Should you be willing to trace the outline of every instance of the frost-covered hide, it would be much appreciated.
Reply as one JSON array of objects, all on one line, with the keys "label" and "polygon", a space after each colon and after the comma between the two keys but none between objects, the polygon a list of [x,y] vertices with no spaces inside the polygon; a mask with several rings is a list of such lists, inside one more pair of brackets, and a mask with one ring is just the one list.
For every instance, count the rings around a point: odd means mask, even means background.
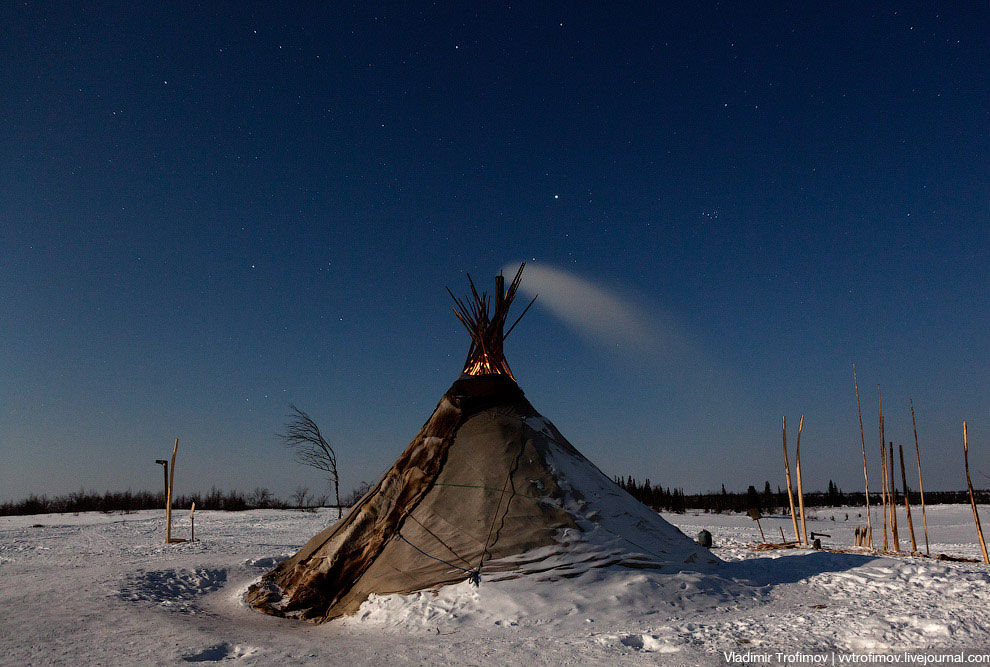
[{"label": "frost-covered hide", "polygon": [[546,578],[574,576],[595,567],[618,566],[668,571],[707,570],[717,559],[617,486],[580,453],[530,405],[516,384],[505,375],[462,376],[445,394],[438,407],[396,463],[343,519],[311,539],[297,554],[266,575],[248,591],[247,602],[266,613],[321,622],[355,612],[371,594],[407,593],[466,580],[494,580],[527,576]]}]

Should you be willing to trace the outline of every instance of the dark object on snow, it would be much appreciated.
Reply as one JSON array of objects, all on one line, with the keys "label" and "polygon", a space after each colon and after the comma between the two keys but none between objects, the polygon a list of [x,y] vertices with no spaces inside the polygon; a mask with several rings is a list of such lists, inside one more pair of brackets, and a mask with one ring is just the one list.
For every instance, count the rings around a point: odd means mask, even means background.
[{"label": "dark object on snow", "polygon": [[712,548],[713,544],[712,535],[708,530],[702,530],[698,533],[697,540],[698,544],[706,548]]},{"label": "dark object on snow", "polygon": [[821,540],[817,538],[816,537],[813,541],[813,548],[817,550],[821,550]]}]

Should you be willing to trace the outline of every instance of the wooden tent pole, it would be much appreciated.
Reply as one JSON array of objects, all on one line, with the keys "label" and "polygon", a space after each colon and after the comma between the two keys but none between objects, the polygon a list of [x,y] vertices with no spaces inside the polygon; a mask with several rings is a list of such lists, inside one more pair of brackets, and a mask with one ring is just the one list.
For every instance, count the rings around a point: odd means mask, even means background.
[{"label": "wooden tent pole", "polygon": [[803,485],[800,458],[800,446],[804,415],[802,415],[799,422],[799,427],[796,446],[796,471],[798,490],[799,507],[801,520],[802,537],[804,546],[808,544],[807,532],[803,499]]},{"label": "wooden tent pole", "polygon": [[887,475],[886,452],[884,437],[882,405],[882,394],[878,383],[879,416],[878,431],[880,436],[881,452],[881,477],[882,489],[881,498],[883,505],[884,537],[883,546],[884,551],[888,550],[889,546],[888,539],[888,528],[889,524],[888,509],[888,488]]},{"label": "wooden tent pole", "polygon": [[881,442],[881,470],[882,474],[881,478],[882,490],[883,516],[884,528],[883,551],[889,550],[888,535],[889,524],[888,507],[888,492],[886,454],[886,447]]},{"label": "wooden tent pole", "polygon": [[984,540],[973,489],[971,481],[968,463],[968,443],[967,424],[965,420],[963,423],[964,449],[964,460],[968,489],[973,513],[983,557],[984,563],[990,563],[988,556],[987,548]]},{"label": "wooden tent pole", "polygon": [[866,531],[868,544],[871,549],[873,548],[872,523],[871,518],[869,494],[869,484],[868,477],[867,460],[865,448],[865,437],[862,420],[862,416],[858,383],[856,375],[855,365],[853,363],[854,379],[861,437],[864,476],[865,484],[865,496],[867,519],[867,526]]},{"label": "wooden tent pole", "polygon": [[917,547],[916,538],[914,530],[909,499],[909,491],[907,486],[904,460],[903,455],[903,446],[899,444],[899,452],[902,477],[902,483],[903,487],[906,511],[910,534],[912,549],[912,553],[917,553]]},{"label": "wooden tent pole", "polygon": [[800,545],[801,539],[798,529],[798,525],[795,510],[792,487],[792,483],[789,465],[786,440],[786,415],[783,418],[783,446],[788,497],[795,538]]},{"label": "wooden tent pole", "polygon": [[889,492],[891,525],[893,546],[895,551],[900,551],[898,528],[896,512],[896,488],[894,478],[894,459],[893,455],[892,442],[888,445],[890,446],[888,461],[889,468],[888,477],[890,488]]},{"label": "wooden tent pole", "polygon": [[178,444],[178,438],[176,438],[171,459],[171,464],[169,470],[169,476],[167,494],[166,519],[166,543],[171,543],[171,513],[173,493],[173,489],[175,462]]},{"label": "wooden tent pole", "polygon": [[168,473],[168,488],[165,494],[165,544],[172,542],[172,481],[175,477],[175,454],[179,449],[179,439],[175,438],[175,444],[172,448],[172,465],[169,466]]},{"label": "wooden tent pole", "polygon": [[911,408],[913,430],[916,444],[916,454],[918,470],[920,493],[923,518],[923,524],[926,548],[926,555],[930,555],[929,542],[928,538],[926,509],[923,484],[922,469],[920,458],[920,450],[917,433],[915,417],[913,406],[913,399],[909,399]]}]

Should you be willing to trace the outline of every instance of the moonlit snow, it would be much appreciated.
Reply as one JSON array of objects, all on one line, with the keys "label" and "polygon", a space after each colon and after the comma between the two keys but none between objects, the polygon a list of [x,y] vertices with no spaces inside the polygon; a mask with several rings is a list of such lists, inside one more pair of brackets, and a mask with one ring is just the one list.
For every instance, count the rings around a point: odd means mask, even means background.
[{"label": "moonlit snow", "polygon": [[[793,650],[883,653],[910,650],[951,650],[979,648],[990,641],[990,571],[984,564],[797,550],[754,552],[743,546],[759,540],[756,524],[743,515],[667,514],[663,517],[692,537],[703,527],[714,533],[716,555],[724,562],[709,573],[694,570],[669,573],[618,568],[590,568],[566,579],[549,576],[459,584],[407,595],[372,596],[354,616],[320,626],[262,615],[241,602],[247,586],[336,518],[334,510],[314,511],[197,512],[197,542],[164,546],[162,513],[47,515],[0,518],[0,664],[173,664],[185,662],[252,664],[512,664],[724,664],[723,651]],[[929,507],[932,551],[979,557],[968,505]],[[825,545],[850,545],[859,509],[814,509],[809,531],[829,533]],[[791,528],[789,518],[764,518],[767,535]],[[182,537],[189,528],[180,522],[174,533]]]}]

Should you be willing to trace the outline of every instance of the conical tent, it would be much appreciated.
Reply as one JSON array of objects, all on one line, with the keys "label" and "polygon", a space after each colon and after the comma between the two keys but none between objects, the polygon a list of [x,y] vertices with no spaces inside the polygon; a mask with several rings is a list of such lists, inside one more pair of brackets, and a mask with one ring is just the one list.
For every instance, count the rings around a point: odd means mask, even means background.
[{"label": "conical tent", "polygon": [[618,566],[676,571],[701,568],[718,560],[655,513],[628,495],[584,457],[530,405],[512,376],[502,351],[506,316],[522,274],[522,266],[508,290],[498,278],[493,310],[486,294],[478,294],[472,282],[472,298],[467,304],[455,298],[455,313],[471,334],[472,343],[462,376],[445,393],[435,411],[390,470],[342,519],[314,537],[298,552],[249,588],[247,602],[265,613],[320,622],[355,612],[371,594],[405,593],[462,581],[496,580],[521,576],[552,578],[573,576],[594,567]]}]

